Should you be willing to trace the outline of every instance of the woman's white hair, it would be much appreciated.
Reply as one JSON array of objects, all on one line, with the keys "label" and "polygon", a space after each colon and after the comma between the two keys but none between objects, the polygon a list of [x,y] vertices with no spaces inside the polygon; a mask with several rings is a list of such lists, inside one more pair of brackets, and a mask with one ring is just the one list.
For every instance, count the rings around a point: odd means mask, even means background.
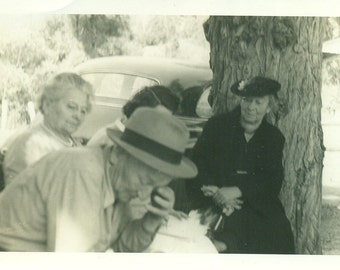
[{"label": "woman's white hair", "polygon": [[64,96],[66,92],[71,91],[77,90],[82,92],[86,94],[87,98],[87,111],[91,111],[91,102],[93,95],[93,88],[91,84],[85,80],[80,76],[78,74],[69,72],[64,72],[66,73],[61,73],[54,76],[50,81],[46,83],[42,89],[42,92],[38,100],[39,109],[43,115],[44,114],[43,105],[45,101],[54,102],[60,100]]}]

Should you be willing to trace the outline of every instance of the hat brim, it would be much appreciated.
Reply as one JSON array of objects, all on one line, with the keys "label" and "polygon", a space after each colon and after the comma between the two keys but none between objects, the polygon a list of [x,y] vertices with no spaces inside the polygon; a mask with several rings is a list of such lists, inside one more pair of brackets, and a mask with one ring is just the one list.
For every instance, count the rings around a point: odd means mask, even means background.
[{"label": "hat brim", "polygon": [[122,132],[118,130],[112,129],[107,129],[107,134],[111,140],[121,147],[126,151],[136,158],[141,161],[145,164],[161,172],[174,177],[183,178],[194,178],[197,174],[197,168],[195,164],[189,159],[185,157],[182,158],[181,162],[177,165],[166,162],[152,155],[129,144],[121,140]]}]

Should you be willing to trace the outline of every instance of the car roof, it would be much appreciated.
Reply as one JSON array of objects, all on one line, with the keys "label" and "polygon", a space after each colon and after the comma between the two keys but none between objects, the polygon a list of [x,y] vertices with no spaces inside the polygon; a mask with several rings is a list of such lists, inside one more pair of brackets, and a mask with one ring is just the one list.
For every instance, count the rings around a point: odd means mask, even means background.
[{"label": "car roof", "polygon": [[164,58],[129,56],[114,56],[110,57],[102,57],[89,60],[77,66],[76,71],[81,75],[92,73],[114,73],[135,75],[137,76],[149,78],[157,81],[162,85],[168,86],[176,80],[184,88],[196,85],[201,85],[212,79],[212,72],[208,64],[202,63],[197,63],[190,61]]}]

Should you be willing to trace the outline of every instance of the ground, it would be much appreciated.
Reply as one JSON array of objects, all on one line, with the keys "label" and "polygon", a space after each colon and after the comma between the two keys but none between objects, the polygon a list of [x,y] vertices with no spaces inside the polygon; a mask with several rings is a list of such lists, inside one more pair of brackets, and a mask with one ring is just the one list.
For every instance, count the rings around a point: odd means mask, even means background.
[{"label": "ground", "polygon": [[328,255],[340,255],[340,186],[336,185],[329,185],[323,184],[323,201],[322,208],[321,229],[320,231],[322,244],[323,254]]}]

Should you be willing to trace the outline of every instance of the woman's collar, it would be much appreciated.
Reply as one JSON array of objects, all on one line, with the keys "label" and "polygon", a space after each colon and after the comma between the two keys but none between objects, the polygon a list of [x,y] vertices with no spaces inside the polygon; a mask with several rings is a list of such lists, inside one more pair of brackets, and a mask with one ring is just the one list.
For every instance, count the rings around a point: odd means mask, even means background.
[{"label": "woman's collar", "polygon": [[64,145],[70,147],[74,146],[74,142],[70,136],[67,141],[59,136],[59,135],[55,133],[52,129],[47,126],[45,122],[42,122],[41,125],[42,128],[54,138]]}]

